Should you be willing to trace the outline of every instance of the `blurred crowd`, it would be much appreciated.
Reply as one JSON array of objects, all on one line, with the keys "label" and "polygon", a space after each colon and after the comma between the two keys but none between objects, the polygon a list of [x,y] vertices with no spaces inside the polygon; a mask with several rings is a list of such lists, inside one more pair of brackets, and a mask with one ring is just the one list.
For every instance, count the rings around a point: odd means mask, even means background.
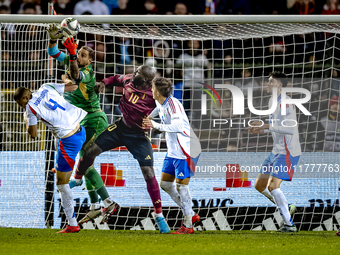
[{"label": "blurred crowd", "polygon": [[17,14],[48,14],[48,3],[54,3],[55,9],[58,14],[72,15],[71,14],[79,15],[88,14],[86,15],[135,14],[145,14],[149,15],[156,14],[172,14],[176,15],[197,14],[292,14],[340,14],[340,9],[339,0],[284,0],[280,1],[264,0],[258,0],[254,1],[248,0],[184,0],[180,1],[176,0],[52,0],[48,1],[44,0],[0,0],[0,6],[4,6],[1,11],[6,13]]}]

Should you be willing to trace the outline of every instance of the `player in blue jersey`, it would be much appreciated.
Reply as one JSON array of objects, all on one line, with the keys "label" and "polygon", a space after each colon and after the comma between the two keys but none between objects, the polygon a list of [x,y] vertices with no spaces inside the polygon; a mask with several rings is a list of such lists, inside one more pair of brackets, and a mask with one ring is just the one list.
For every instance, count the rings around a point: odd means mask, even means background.
[{"label": "player in blue jersey", "polygon": [[27,131],[31,137],[37,137],[37,123],[39,119],[47,126],[58,139],[58,147],[56,159],[55,169],[57,173],[57,187],[61,196],[61,203],[65,213],[69,225],[57,233],[66,233],[79,232],[80,228],[77,223],[74,211],[73,200],[73,195],[68,183],[75,163],[75,159],[83,144],[86,138],[85,129],[79,123],[84,119],[87,114],[85,111],[67,102],[60,94],[76,90],[78,87],[72,84],[65,86],[65,84],[59,84],[50,83],[43,84],[37,92],[33,93],[28,89],[24,87],[18,88],[14,95],[14,99],[25,111],[25,122]]},{"label": "player in blue jersey", "polygon": [[[153,97],[156,101],[156,107],[148,117],[143,119],[143,123],[145,127],[151,127],[160,131],[166,132],[166,141],[168,150],[163,165],[160,187],[167,192],[177,205],[182,208],[184,219],[182,226],[176,231],[171,234],[190,234],[194,233],[193,224],[201,219],[192,209],[192,201],[188,186],[190,179],[194,174],[196,165],[201,152],[201,148],[199,140],[191,128],[187,116],[181,103],[171,95],[172,91],[172,85],[170,80],[165,78],[154,78],[152,84],[152,89]],[[161,119],[161,124],[152,121],[151,119],[159,115]],[[176,178],[176,185],[174,182]]]},{"label": "player in blue jersey", "polygon": [[[282,181],[291,181],[301,154],[301,148],[299,140],[299,134],[296,115],[296,109],[294,105],[287,105],[286,111],[286,115],[281,115],[281,89],[287,85],[287,78],[285,74],[281,72],[272,72],[269,76],[267,93],[273,93],[273,88],[277,88],[277,98],[271,98],[269,102],[269,109],[271,106],[273,100],[277,100],[277,108],[270,116],[269,124],[263,124],[259,122],[251,124],[258,127],[251,127],[247,129],[250,134],[261,134],[271,132],[273,139],[273,150],[263,163],[261,168],[261,172],[258,176],[255,183],[255,188],[261,193],[277,205],[283,219],[283,223],[280,228],[280,232],[297,232],[297,228],[293,222],[291,216],[296,210],[296,206],[289,206],[286,198],[280,188]],[[285,126],[281,125],[285,120]]]}]

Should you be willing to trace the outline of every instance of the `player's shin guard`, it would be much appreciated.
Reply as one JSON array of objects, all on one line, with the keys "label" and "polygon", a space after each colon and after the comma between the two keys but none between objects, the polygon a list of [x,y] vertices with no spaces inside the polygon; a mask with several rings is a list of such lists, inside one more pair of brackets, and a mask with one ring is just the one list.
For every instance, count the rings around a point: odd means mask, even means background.
[{"label": "player's shin guard", "polygon": [[76,226],[78,225],[76,219],[74,211],[73,199],[73,195],[71,190],[69,186],[69,184],[63,184],[61,185],[57,185],[57,187],[61,195],[61,203],[64,209],[65,214],[69,224],[67,225],[72,226]]},{"label": "player's shin guard", "polygon": [[293,224],[290,213],[289,214],[288,203],[286,199],[286,198],[280,189],[281,188],[277,188],[277,189],[271,191],[272,196],[273,195],[275,202],[278,207],[284,221],[288,226],[292,226]]},{"label": "player's shin guard", "polygon": [[268,198],[271,202],[275,204],[275,203],[274,199],[272,195],[268,189],[267,187],[266,189],[261,192],[262,194]]},{"label": "player's shin guard", "polygon": [[[104,185],[103,181],[101,177],[97,171],[94,167],[89,167],[86,172],[85,174],[85,178],[87,178],[90,182],[93,188],[96,192],[96,196],[97,194],[101,197],[102,201],[103,201],[110,196],[109,195]],[[89,190],[87,185],[86,185],[88,190]]]},{"label": "player's shin guard", "polygon": [[160,183],[160,187],[167,193],[168,193],[174,202],[181,208],[181,203],[180,196],[176,188],[176,184],[174,182],[162,181]]},{"label": "player's shin guard", "polygon": [[145,180],[147,184],[147,189],[151,199],[153,203],[154,209],[156,214],[162,213],[162,209],[160,191],[159,186],[155,176],[151,178]]},{"label": "player's shin guard", "polygon": [[180,184],[177,183],[176,185],[178,193],[179,193],[181,201],[181,205],[184,213],[184,223],[188,228],[192,228],[192,216],[193,212],[192,207],[192,200],[189,189],[188,185]]},{"label": "player's shin guard", "polygon": [[85,176],[85,180],[86,188],[88,192],[88,196],[89,194],[91,204],[94,204],[99,202],[98,195],[90,180],[90,179]]}]

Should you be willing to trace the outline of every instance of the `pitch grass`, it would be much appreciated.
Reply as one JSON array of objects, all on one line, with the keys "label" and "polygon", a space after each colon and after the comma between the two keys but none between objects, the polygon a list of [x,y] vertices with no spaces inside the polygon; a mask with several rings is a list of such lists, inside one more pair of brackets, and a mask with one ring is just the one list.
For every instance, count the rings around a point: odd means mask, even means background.
[{"label": "pitch grass", "polygon": [[172,254],[212,254],[216,255],[227,254],[259,254],[263,255],[268,254],[272,255],[283,254],[295,254],[299,255],[304,254],[312,255],[317,254],[340,254],[340,237],[336,236],[334,231],[330,232],[302,232],[291,234],[266,231],[261,232],[247,231],[218,231],[196,232],[192,235],[161,235],[155,231],[116,231],[82,230],[78,233],[70,234],[56,234],[57,230],[43,229],[24,229],[0,228],[0,254],[38,254],[51,255],[55,254],[60,255],[68,254],[77,255],[97,254],[101,255],[106,254],[118,255],[121,254],[147,254],[151,255]]}]

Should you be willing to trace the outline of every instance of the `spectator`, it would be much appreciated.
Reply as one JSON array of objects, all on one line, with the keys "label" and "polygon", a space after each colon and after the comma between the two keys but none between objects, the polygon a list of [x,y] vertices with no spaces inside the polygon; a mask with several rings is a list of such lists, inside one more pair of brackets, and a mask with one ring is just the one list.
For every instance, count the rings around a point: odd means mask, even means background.
[{"label": "spectator", "polygon": [[216,8],[216,14],[251,14],[250,1],[248,0],[221,0],[217,3]]},{"label": "spectator", "polygon": [[116,66],[115,72],[119,74],[124,74],[124,72],[126,65],[134,65],[138,62],[143,62],[142,54],[143,48],[139,47],[140,43],[140,39],[135,39],[128,36],[131,31],[127,28],[123,28],[119,30],[123,35],[120,37],[114,37],[114,46],[115,48],[110,50],[110,52],[114,52],[113,56],[107,56],[107,59],[114,59]]},{"label": "spectator", "polygon": [[82,0],[75,5],[74,10],[74,14],[77,15],[82,15],[86,12],[88,12],[92,14],[93,15],[110,15],[110,12],[108,6],[104,3],[98,0]]},{"label": "spectator", "polygon": [[[180,55],[176,61],[176,65],[181,65],[180,69],[182,70],[183,84],[179,85],[183,88],[184,86],[183,99],[183,105],[185,110],[191,109],[190,101],[192,97],[191,92],[194,87],[197,86],[196,82],[203,82],[204,78],[204,73],[205,67],[207,67],[209,63],[206,56],[207,52],[204,50],[202,48],[201,42],[196,40],[191,40],[187,42],[188,49],[184,53]],[[176,89],[181,88],[177,84],[175,86]],[[190,112],[186,112],[190,117]]]},{"label": "spectator", "polygon": [[330,99],[329,104],[329,112],[328,116],[321,118],[318,126],[317,133],[312,133],[310,142],[316,141],[311,144],[312,150],[318,151],[333,152],[340,152],[340,131],[339,133],[340,127],[340,101],[339,97],[335,95]]},{"label": "spectator", "polygon": [[[188,14],[188,9],[186,5],[182,2],[178,2],[175,6],[173,14],[176,15],[184,15]],[[172,13],[167,13],[170,14]]]},{"label": "spectator", "polygon": [[[38,14],[38,15],[42,13],[40,5],[38,0],[24,0],[22,1],[13,1],[10,8],[11,8],[12,14],[33,14]],[[25,7],[28,3],[29,9],[30,10],[26,10],[26,13],[25,12],[24,5]],[[35,11],[32,10],[34,7]],[[34,6],[33,8],[31,7]]]},{"label": "spectator", "polygon": [[76,5],[75,1],[69,0],[56,0],[58,1],[54,4],[54,8],[57,14],[60,15],[72,15],[74,11],[75,3]]},{"label": "spectator", "polygon": [[[211,108],[211,115],[216,118],[231,118],[232,116],[232,110],[231,112],[232,107],[231,94],[230,90],[228,90],[226,89],[223,94],[222,99],[221,99],[223,104],[221,106],[216,98],[215,97],[217,104],[215,105],[212,101]],[[227,81],[227,82],[224,83],[230,85],[231,83]]]},{"label": "spectator", "polygon": [[158,9],[155,3],[155,0],[146,0],[144,4],[144,6],[146,14],[156,14],[158,13]]},{"label": "spectator", "polygon": [[181,64],[183,67],[183,72],[184,70],[183,78],[188,82],[192,82],[190,81],[195,80],[202,81],[204,77],[204,67],[208,67],[208,60],[206,56],[206,51],[202,49],[201,42],[197,40],[189,40],[187,46],[188,44],[188,49],[185,53],[180,55],[176,62],[176,64]]},{"label": "spectator", "polygon": [[336,15],[340,14],[340,9],[339,0],[327,0],[327,2],[323,7],[322,15]]},{"label": "spectator", "polygon": [[252,75],[252,73],[250,69],[243,69],[241,72],[242,79],[235,82],[235,85],[241,89],[243,90],[243,94],[246,96],[248,92],[248,88],[253,88],[253,91],[257,91],[259,89],[259,85]]},{"label": "spectator", "polygon": [[269,51],[270,61],[272,61],[275,63],[283,64],[285,59],[285,54],[287,50],[287,48],[283,40],[278,40],[277,42],[273,42],[270,44]]},{"label": "spectator", "polygon": [[132,12],[128,7],[129,0],[117,0],[117,3],[118,7],[114,8],[112,11],[112,15],[124,15],[131,14]]},{"label": "spectator", "polygon": [[176,61],[176,64],[182,65],[183,75],[184,81],[185,79],[184,86],[187,87],[191,87],[191,83],[196,80],[202,82],[204,78],[204,67],[208,67],[208,60],[206,56],[206,51],[202,50],[201,42],[196,40],[188,41],[188,50],[185,51],[185,53],[180,55]]},{"label": "spectator", "polygon": [[333,68],[331,79],[331,89],[337,90],[337,92],[340,88],[340,80],[338,76],[338,71],[334,69]]},{"label": "spectator", "polygon": [[1,5],[0,8],[0,14],[10,14],[10,10],[8,6],[4,5]]},{"label": "spectator", "polygon": [[316,5],[315,4],[314,0],[298,0],[295,2],[295,6],[297,13],[297,14],[306,15],[310,14],[314,14]]},{"label": "spectator", "polygon": [[116,0],[102,0],[102,2],[106,4],[109,10],[110,15],[111,14],[113,9],[118,8],[118,1]]},{"label": "spectator", "polygon": [[36,7],[35,5],[31,3],[28,3],[24,5],[23,8],[23,13],[21,14],[31,15],[35,15],[37,14]]}]

